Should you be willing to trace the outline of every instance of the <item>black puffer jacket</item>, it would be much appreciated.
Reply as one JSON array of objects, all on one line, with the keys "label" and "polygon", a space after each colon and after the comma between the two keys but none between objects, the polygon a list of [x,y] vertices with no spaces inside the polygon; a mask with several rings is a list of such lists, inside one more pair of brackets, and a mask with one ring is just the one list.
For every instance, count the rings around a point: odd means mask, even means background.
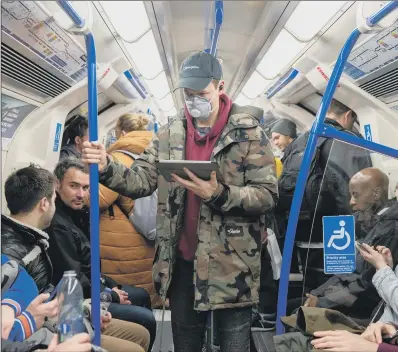
[{"label": "black puffer jacket", "polygon": [[[56,285],[62,278],[64,272],[68,270],[74,270],[82,286],[85,299],[91,297],[91,248],[89,238],[89,226],[88,213],[84,210],[75,210],[69,207],[57,195],[56,202],[56,211],[52,220],[51,226],[45,230],[49,234],[50,242],[49,254],[54,267],[53,284]],[[102,276],[101,281],[102,290],[106,287],[112,288],[119,285],[110,278]],[[116,303],[120,302],[119,297],[116,292],[112,291],[112,300]]]},{"label": "black puffer jacket", "polygon": [[22,266],[23,266],[32,277],[36,283],[40,293],[47,291],[51,291],[52,269],[52,265],[49,257],[47,253],[48,245],[48,235],[43,231],[23,224],[9,217],[2,215],[1,242],[2,253],[15,260]]}]

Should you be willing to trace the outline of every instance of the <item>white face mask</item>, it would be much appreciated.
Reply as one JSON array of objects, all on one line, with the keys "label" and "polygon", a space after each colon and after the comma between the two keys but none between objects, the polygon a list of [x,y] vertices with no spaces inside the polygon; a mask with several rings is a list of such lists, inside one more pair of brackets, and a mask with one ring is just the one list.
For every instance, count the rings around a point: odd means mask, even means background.
[{"label": "white face mask", "polygon": [[191,116],[197,120],[202,122],[207,121],[209,117],[214,109],[211,103],[213,99],[211,100],[208,99],[197,95],[193,95],[186,98],[185,97],[185,102],[188,110]]}]

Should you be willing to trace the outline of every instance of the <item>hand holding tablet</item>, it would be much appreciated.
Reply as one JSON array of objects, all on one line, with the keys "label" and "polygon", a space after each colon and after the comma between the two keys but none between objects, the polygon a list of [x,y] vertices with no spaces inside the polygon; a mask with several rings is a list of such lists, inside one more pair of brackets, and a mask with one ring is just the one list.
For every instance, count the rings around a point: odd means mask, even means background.
[{"label": "hand holding tablet", "polygon": [[223,181],[223,178],[218,167],[217,163],[209,161],[198,161],[176,160],[160,160],[155,163],[160,173],[165,179],[168,182],[174,182],[170,174],[174,174],[185,180],[191,180],[190,178],[184,170],[184,168],[190,170],[193,174],[199,178],[204,181],[210,181],[212,172],[215,171],[217,176],[217,180],[221,182]]},{"label": "hand holding tablet", "polygon": [[158,169],[162,176],[169,182],[177,182],[181,186],[192,192],[204,200],[210,200],[216,192],[221,192],[219,181],[222,182],[223,179],[216,163],[205,161],[176,161],[162,160],[157,163]]}]

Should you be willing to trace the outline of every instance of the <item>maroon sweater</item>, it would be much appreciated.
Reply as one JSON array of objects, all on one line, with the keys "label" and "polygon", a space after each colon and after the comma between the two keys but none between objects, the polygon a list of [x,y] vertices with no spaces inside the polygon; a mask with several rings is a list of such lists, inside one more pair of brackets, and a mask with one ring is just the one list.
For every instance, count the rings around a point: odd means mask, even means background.
[{"label": "maroon sweater", "polygon": [[[220,103],[219,118],[207,135],[201,136],[195,128],[191,116],[185,106],[185,114],[187,121],[187,133],[185,151],[186,149],[186,160],[208,161],[217,142],[222,132],[228,121],[229,115],[231,109],[232,103],[228,96],[224,94],[220,96]],[[201,203],[201,198],[188,190],[185,202],[185,206],[184,229],[180,239],[178,248],[184,260],[193,261],[197,246],[197,235],[198,221]]]},{"label": "maroon sweater", "polygon": [[398,352],[398,346],[396,345],[391,345],[389,344],[383,343],[381,344],[380,344],[378,349],[377,352]]}]

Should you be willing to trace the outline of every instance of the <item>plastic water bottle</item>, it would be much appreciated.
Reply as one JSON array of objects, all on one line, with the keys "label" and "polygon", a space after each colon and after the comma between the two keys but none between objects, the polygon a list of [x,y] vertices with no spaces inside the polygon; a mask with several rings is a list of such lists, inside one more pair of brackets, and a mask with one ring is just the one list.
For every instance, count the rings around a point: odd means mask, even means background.
[{"label": "plastic water bottle", "polygon": [[83,302],[84,300],[82,287],[76,276],[76,271],[65,271],[62,280],[59,286],[60,288],[57,294],[59,304],[58,325],[57,332],[58,334],[59,344],[69,339],[79,333],[85,332],[84,317]]},{"label": "plastic water bottle", "polygon": [[100,302],[101,312],[101,316],[105,316],[108,310],[109,306],[112,301],[112,297],[111,294],[112,290],[109,288],[105,288],[105,289],[100,295]]}]

